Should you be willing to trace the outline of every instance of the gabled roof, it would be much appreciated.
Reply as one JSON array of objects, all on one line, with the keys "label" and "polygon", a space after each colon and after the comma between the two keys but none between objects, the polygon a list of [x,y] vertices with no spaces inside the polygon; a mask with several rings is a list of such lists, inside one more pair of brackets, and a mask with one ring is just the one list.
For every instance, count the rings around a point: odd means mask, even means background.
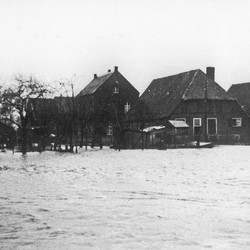
[{"label": "gabled roof", "polygon": [[83,97],[85,96],[94,94],[97,90],[107,82],[108,84],[111,83],[111,84],[118,83],[117,79],[122,79],[122,82],[126,84],[125,86],[126,86],[130,89],[131,93],[131,95],[137,95],[137,97],[139,96],[139,92],[118,70],[118,66],[115,66],[113,71],[109,70],[108,69],[108,73],[100,76],[94,75],[94,79],[81,91],[80,92],[76,97]]},{"label": "gabled roof", "polygon": [[[146,106],[147,112],[146,116],[151,118],[156,119],[167,117],[174,111],[182,100],[200,100],[204,99],[213,100],[236,100],[214,81],[208,77],[205,73],[198,69],[174,75],[153,80],[149,86],[140,97],[140,101]],[[129,115],[133,115],[133,111],[132,109]]]},{"label": "gabled roof", "polygon": [[244,83],[234,84],[229,88],[228,93],[230,94],[238,100],[240,104],[249,115],[250,113],[250,82],[248,82]]},{"label": "gabled roof", "polygon": [[87,95],[92,94],[109,78],[113,73],[114,75],[114,72],[110,72],[110,73],[97,77],[97,76],[78,94],[77,97],[83,96]]}]

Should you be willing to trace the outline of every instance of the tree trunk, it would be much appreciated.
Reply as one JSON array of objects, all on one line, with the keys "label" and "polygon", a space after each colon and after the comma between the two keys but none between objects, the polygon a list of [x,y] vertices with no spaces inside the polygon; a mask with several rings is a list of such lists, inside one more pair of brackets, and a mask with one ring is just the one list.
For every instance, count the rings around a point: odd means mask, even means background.
[{"label": "tree trunk", "polygon": [[88,135],[87,130],[86,128],[85,135],[85,148],[87,151],[88,141]]},{"label": "tree trunk", "polygon": [[104,148],[103,147],[102,138],[102,131],[100,131],[100,149]]},{"label": "tree trunk", "polygon": [[142,130],[141,134],[142,138],[142,150],[144,150],[144,134]]},{"label": "tree trunk", "polygon": [[70,152],[73,152],[73,133],[71,133],[70,136]]},{"label": "tree trunk", "polygon": [[70,141],[70,152],[73,152],[73,146],[74,148],[73,143],[73,125],[71,120],[70,131],[70,139],[69,137]]},{"label": "tree trunk", "polygon": [[83,131],[84,133],[83,124],[81,124],[80,137],[80,148],[84,147],[83,146],[83,138],[84,134]]},{"label": "tree trunk", "polygon": [[59,149],[57,150],[61,151],[62,149],[62,135],[60,135],[59,138]]},{"label": "tree trunk", "polygon": [[26,155],[27,151],[27,133],[26,128],[22,128],[22,139],[21,150],[23,155]]}]

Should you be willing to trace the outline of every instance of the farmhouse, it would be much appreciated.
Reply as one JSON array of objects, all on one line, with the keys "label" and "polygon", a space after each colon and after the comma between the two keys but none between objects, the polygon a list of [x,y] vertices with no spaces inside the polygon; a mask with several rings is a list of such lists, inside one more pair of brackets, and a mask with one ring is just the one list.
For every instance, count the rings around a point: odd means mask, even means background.
[{"label": "farmhouse", "polygon": [[130,109],[137,101],[139,97],[139,93],[127,79],[118,71],[118,67],[116,65],[113,71],[109,70],[106,74],[99,76],[95,74],[93,79],[76,97],[78,105],[84,114],[85,118],[89,116],[90,130],[96,140],[102,140],[103,143],[110,144],[114,143],[114,138],[119,135],[123,128],[123,122],[127,113]]},{"label": "farmhouse", "polygon": [[[184,121],[189,127],[188,132],[183,140],[183,134],[176,133],[175,138],[175,142],[180,144],[195,140],[204,141],[211,141],[215,143],[225,143],[248,142],[249,138],[250,121],[248,116],[238,103],[237,99],[228,93],[214,81],[214,67],[208,67],[206,74],[199,69],[194,70],[166,77],[155,79],[151,83],[141,96],[137,105],[129,112],[127,121],[129,133],[126,137],[127,146],[132,148],[137,146],[142,143],[148,143],[145,139],[141,140],[132,132],[139,132],[148,127],[155,126],[167,126],[169,120]],[[171,139],[173,142],[173,138],[169,138],[163,133],[158,135],[165,144]]]}]

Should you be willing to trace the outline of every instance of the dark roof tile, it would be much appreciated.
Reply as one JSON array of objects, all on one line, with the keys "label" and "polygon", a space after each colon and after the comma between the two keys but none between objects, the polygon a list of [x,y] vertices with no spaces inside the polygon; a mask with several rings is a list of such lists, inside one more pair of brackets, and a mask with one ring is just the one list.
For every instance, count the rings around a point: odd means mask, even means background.
[{"label": "dark roof tile", "polygon": [[87,95],[92,94],[109,78],[114,72],[112,72],[95,78],[78,94],[77,97],[83,96]]},{"label": "dark roof tile", "polygon": [[[145,114],[146,117],[150,117],[154,119],[157,119],[170,116],[172,112],[176,109],[178,105],[182,100],[201,99],[205,99],[205,89],[207,86],[207,99],[214,100],[236,100],[230,95],[221,87],[204,73],[198,69],[170,76],[157,79],[153,80],[149,86],[140,97],[140,102],[146,106],[147,114]],[[130,110],[128,118],[130,120],[136,118],[136,111]]]}]

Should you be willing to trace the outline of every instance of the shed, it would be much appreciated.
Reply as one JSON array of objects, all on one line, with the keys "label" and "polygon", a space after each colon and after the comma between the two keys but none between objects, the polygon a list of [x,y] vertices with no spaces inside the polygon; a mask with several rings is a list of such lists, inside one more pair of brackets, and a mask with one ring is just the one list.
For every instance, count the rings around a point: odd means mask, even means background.
[{"label": "shed", "polygon": [[188,140],[188,134],[189,126],[185,121],[169,120],[168,121],[166,125],[151,126],[143,129],[143,132],[148,134],[147,139],[149,140],[147,143],[148,147],[153,148],[159,148],[163,149],[170,146],[175,146],[178,144],[185,144]]}]

